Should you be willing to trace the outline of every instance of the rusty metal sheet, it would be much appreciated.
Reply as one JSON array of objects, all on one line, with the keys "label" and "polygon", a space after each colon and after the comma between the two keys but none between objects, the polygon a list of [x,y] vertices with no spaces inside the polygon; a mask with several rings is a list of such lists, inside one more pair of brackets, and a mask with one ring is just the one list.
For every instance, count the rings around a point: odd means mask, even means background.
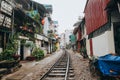
[{"label": "rusty metal sheet", "polygon": [[105,9],[107,5],[110,0],[89,0],[86,6],[85,11],[85,22],[87,23],[85,23],[87,31],[87,34],[89,34],[102,26],[106,23],[108,22],[107,15],[107,11],[106,13]]}]

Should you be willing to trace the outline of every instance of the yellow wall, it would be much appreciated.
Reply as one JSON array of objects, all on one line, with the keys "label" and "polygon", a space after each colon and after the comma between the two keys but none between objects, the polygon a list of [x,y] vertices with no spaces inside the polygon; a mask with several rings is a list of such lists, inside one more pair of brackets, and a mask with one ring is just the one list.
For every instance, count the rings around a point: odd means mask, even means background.
[{"label": "yellow wall", "polygon": [[60,45],[58,41],[56,44],[57,50],[60,50]]}]

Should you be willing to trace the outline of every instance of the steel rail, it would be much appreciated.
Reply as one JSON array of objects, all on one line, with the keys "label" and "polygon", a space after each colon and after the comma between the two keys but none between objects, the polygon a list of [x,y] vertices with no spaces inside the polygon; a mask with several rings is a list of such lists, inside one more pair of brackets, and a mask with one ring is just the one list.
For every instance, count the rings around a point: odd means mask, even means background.
[{"label": "steel rail", "polygon": [[67,66],[66,70],[65,79],[63,80],[67,80],[68,76],[69,69],[70,59],[69,54],[67,52],[68,57],[67,55]]},{"label": "steel rail", "polygon": [[52,68],[53,69],[55,65],[57,65],[61,58],[64,57],[65,53],[64,51],[64,54],[57,60],[55,64],[53,64],[49,70],[39,79],[42,80],[50,73],[51,70],[52,72]]}]

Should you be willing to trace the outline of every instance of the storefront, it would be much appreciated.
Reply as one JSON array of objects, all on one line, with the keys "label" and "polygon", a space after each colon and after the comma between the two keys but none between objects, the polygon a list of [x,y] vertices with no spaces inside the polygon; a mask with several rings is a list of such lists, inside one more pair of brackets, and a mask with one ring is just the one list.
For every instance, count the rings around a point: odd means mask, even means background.
[{"label": "storefront", "polygon": [[6,48],[8,41],[9,43],[9,38],[11,34],[12,36],[12,29],[13,31],[12,26],[12,20],[13,16],[12,11],[13,13],[13,8],[11,4],[10,5],[11,1],[5,0],[1,0],[0,3],[1,4],[0,11],[1,11],[0,16],[0,52],[4,50]]}]

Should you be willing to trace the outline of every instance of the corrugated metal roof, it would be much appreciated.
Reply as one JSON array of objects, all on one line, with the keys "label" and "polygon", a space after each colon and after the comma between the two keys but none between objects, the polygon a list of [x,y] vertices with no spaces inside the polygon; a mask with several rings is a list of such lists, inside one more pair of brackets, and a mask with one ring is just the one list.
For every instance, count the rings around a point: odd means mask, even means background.
[{"label": "corrugated metal roof", "polygon": [[107,11],[106,13],[105,9],[107,5],[107,3],[111,0],[89,0],[86,6],[85,13],[85,23],[87,31],[87,34],[89,34],[101,27],[102,27],[102,25],[106,24],[108,22],[107,15]]}]

